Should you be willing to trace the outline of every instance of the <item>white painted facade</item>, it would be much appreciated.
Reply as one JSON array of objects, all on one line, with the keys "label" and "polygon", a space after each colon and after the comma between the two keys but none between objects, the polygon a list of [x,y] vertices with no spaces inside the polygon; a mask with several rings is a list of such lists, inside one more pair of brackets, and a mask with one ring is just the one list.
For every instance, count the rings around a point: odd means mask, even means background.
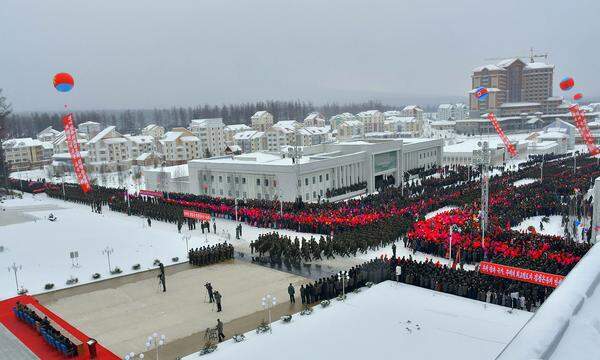
[{"label": "white painted facade", "polygon": [[200,156],[203,157],[207,149],[213,157],[223,155],[226,146],[224,132],[224,128],[225,126],[221,118],[214,118],[210,119],[197,119],[191,120],[189,128],[192,133],[200,140]]}]

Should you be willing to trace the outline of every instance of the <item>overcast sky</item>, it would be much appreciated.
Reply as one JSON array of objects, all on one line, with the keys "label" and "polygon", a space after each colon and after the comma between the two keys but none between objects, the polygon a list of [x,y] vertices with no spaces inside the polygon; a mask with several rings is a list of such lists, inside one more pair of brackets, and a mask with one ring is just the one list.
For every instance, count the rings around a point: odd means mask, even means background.
[{"label": "overcast sky", "polygon": [[[555,64],[555,82],[566,74],[574,77],[579,91],[587,95],[600,95],[599,71],[600,0],[532,0],[473,1],[459,0],[236,0],[177,0],[167,1],[145,0],[2,0],[0,10],[0,86],[16,111],[37,110],[60,110],[65,102],[75,109],[153,108],[206,103],[218,104],[269,99],[302,99],[316,102],[397,98],[431,96],[465,96],[470,86],[470,71],[488,58],[527,54],[530,46],[550,53],[550,62]],[[76,79],[75,89],[68,95],[56,93],[51,84],[53,74],[62,71],[72,72]]]}]

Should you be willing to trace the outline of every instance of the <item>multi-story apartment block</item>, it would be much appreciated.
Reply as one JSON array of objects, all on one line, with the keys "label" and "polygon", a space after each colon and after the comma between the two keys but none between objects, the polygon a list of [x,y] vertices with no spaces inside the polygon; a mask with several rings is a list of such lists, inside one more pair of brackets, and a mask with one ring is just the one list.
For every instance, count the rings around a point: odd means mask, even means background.
[{"label": "multi-story apartment block", "polygon": [[436,120],[440,121],[453,120],[463,120],[468,118],[468,109],[466,105],[461,103],[455,104],[443,104],[439,105],[436,116]]},{"label": "multi-story apartment block", "polygon": [[228,125],[224,127],[224,136],[226,145],[233,145],[235,144],[235,140],[234,135],[241,132],[252,130],[253,129],[249,126],[245,124],[231,124],[233,125]]},{"label": "multi-story apartment block", "polygon": [[356,116],[350,113],[341,113],[343,114],[338,114],[331,117],[329,121],[330,122],[331,130],[336,130],[339,125],[345,121],[353,120],[357,120]]},{"label": "multi-story apartment block", "polygon": [[252,148],[252,139],[257,132],[258,131],[252,130],[247,130],[249,131],[245,131],[239,132],[233,135],[234,140],[233,140],[235,145],[239,146],[242,152],[244,153],[248,153],[253,151]]},{"label": "multi-story apartment block", "polygon": [[78,125],[78,132],[85,134],[86,134],[87,138],[90,139],[97,135],[102,129],[102,125],[96,122],[88,121],[89,122],[85,122]]},{"label": "multi-story apartment block", "polygon": [[142,135],[146,136],[150,136],[156,139],[159,139],[163,137],[165,133],[165,128],[161,126],[154,124],[150,124],[145,127],[141,130]]},{"label": "multi-story apartment block", "polygon": [[141,155],[145,153],[151,153],[156,150],[154,137],[149,135],[140,135],[136,136],[126,135],[124,136],[129,140],[130,150],[129,148],[130,154],[130,159],[137,159]]},{"label": "multi-story apartment block", "polygon": [[[520,59],[515,58],[503,60],[496,64],[482,66],[474,69],[472,75],[472,88],[469,99],[469,108],[475,117],[491,111],[500,111],[501,116],[509,114],[502,112],[503,107],[510,109],[521,106],[525,108],[525,112],[533,113],[542,109],[552,113],[557,105],[552,96],[553,76],[554,66],[540,62],[533,61],[526,63]],[[479,87],[484,87],[488,88],[489,96],[485,99],[476,99],[474,90]]]},{"label": "multi-story apartment block", "polygon": [[337,134],[336,138],[339,140],[345,140],[362,136],[364,133],[364,129],[365,127],[362,121],[358,120],[348,120],[338,125],[337,130]]},{"label": "multi-story apartment block", "polygon": [[317,112],[311,112],[304,120],[304,126],[309,127],[324,127],[326,123],[325,117],[321,113]]},{"label": "multi-story apartment block", "polygon": [[[45,163],[49,161],[52,155],[51,151],[52,147],[50,143],[43,142],[39,140],[30,138],[18,138],[16,139],[10,139],[3,142],[2,146],[4,153],[6,163],[11,171],[17,171],[28,170],[42,167]],[[46,149],[50,148],[49,157]]]},{"label": "multi-story apartment block", "polygon": [[383,113],[378,110],[371,110],[367,111],[361,112],[356,115],[357,120],[361,121],[364,126],[363,133],[375,132],[379,132],[383,131],[384,125],[384,117]]},{"label": "multi-story apartment block", "polygon": [[95,171],[102,172],[122,170],[131,165],[131,157],[130,152],[131,146],[131,142],[128,138],[116,131],[116,126],[109,126],[101,131],[88,141],[87,145],[89,162],[87,163],[88,171]]},{"label": "multi-story apartment block", "polygon": [[447,120],[451,120],[455,105],[451,104],[440,104],[438,107],[437,113],[436,120],[440,121]]},{"label": "multi-story apartment block", "polygon": [[274,121],[273,115],[266,111],[257,111],[251,118],[251,125],[254,130],[261,131],[265,131],[273,125]]},{"label": "multi-story apartment block", "polygon": [[200,139],[187,129],[183,128],[173,128],[172,130],[166,133],[160,141],[162,151],[165,157],[165,160],[168,165],[172,165],[183,164],[190,160],[200,158],[202,150]]},{"label": "multi-story apartment block", "polygon": [[52,142],[62,133],[59,131],[54,129],[50,126],[48,127],[37,134],[37,139],[43,142]]},{"label": "multi-story apartment block", "polygon": [[452,119],[457,120],[463,120],[468,118],[469,114],[468,108],[466,104],[460,103],[458,103],[454,105],[454,106],[452,114]]},{"label": "multi-story apartment block", "polygon": [[212,118],[208,119],[197,119],[191,120],[189,128],[192,133],[200,140],[201,153],[201,157],[205,157],[208,153],[212,156],[219,156],[223,155],[226,146],[225,142],[224,129],[225,126],[221,118]]}]

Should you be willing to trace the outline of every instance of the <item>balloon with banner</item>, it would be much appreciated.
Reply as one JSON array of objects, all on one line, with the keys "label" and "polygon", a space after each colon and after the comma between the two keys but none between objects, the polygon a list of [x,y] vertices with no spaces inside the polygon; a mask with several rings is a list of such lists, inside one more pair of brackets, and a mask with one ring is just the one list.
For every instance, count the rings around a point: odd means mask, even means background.
[{"label": "balloon with banner", "polygon": [[75,174],[83,192],[87,194],[91,189],[90,181],[87,173],[84,167],[79,146],[77,139],[77,134],[73,122],[73,114],[68,114],[62,118],[63,122],[68,150],[71,158]]},{"label": "balloon with banner", "polygon": [[584,143],[587,145],[589,153],[592,156],[600,154],[600,148],[595,144],[595,140],[589,128],[585,116],[585,112],[576,104],[574,104],[569,107],[569,110],[574,119],[574,123],[580,133]]},{"label": "balloon with banner", "polygon": [[514,145],[510,142],[508,138],[500,126],[498,121],[494,114],[490,112],[487,117],[492,123],[493,126],[498,134],[502,140],[511,157],[514,157],[518,155],[517,151]]}]

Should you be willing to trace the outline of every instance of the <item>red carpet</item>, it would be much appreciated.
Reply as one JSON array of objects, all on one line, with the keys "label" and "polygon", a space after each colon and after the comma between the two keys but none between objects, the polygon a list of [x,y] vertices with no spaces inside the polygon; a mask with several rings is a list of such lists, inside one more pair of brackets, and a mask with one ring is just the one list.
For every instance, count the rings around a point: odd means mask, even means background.
[{"label": "red carpet", "polygon": [[[16,317],[12,310],[18,300],[23,304],[34,304],[38,309],[46,314],[48,318],[53,320],[84,343],[90,338],[79,331],[55,314],[40,304],[34,297],[25,295],[12,298],[0,302],[0,322],[10,331],[27,347],[37,356],[43,360],[67,359],[45,341],[41,335],[34,329]],[[116,360],[121,359],[100,344],[96,344],[97,354],[96,359],[107,360]],[[87,345],[84,344],[85,353],[71,359],[89,359],[87,352]]]}]

